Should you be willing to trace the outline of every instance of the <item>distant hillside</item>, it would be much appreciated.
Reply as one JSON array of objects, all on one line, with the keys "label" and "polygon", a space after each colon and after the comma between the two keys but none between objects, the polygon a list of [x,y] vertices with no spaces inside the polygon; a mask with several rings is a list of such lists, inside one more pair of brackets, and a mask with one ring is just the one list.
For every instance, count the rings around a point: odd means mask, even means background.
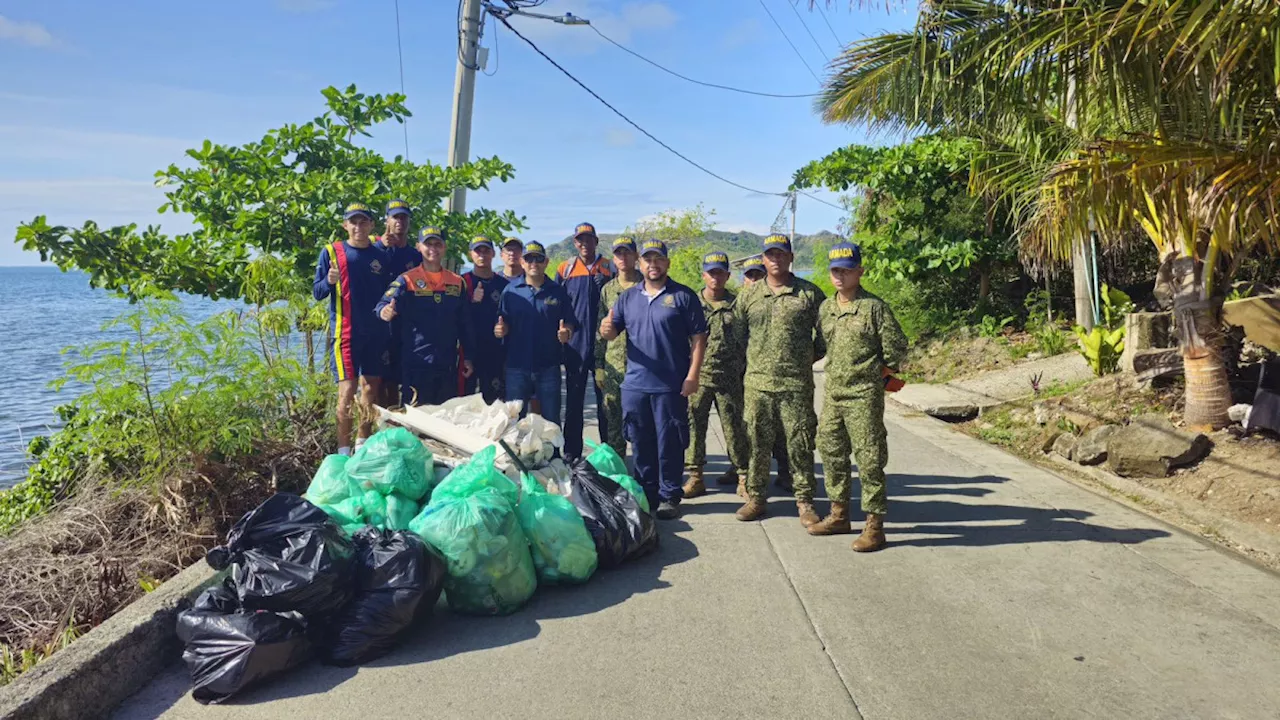
[{"label": "distant hillside", "polygon": [[[707,242],[717,249],[723,250],[733,259],[758,253],[766,236],[746,231],[737,232],[713,230],[700,239],[692,242]],[[797,235],[793,248],[796,256],[795,265],[803,268],[813,266],[813,248],[817,245],[828,246],[842,240],[840,236],[825,230],[811,235]],[[571,257],[575,252],[571,236],[548,246],[548,251],[553,267],[560,261]],[[603,255],[619,234],[600,233],[600,251]]]}]

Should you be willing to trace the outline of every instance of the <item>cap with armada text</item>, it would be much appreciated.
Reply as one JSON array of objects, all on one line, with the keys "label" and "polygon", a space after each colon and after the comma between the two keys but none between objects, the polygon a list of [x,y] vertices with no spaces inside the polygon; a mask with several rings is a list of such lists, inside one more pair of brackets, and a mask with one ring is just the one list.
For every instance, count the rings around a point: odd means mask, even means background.
[{"label": "cap with armada text", "polygon": [[443,232],[440,228],[432,226],[427,226],[422,229],[420,233],[420,242],[426,243],[426,241],[433,238],[445,243],[445,238]]},{"label": "cap with armada text", "polygon": [[726,253],[719,251],[714,251],[705,255],[702,260],[702,270],[705,272],[716,269],[729,271],[729,259]]},{"label": "cap with armada text", "polygon": [[358,215],[362,215],[366,218],[372,220],[374,215],[368,205],[358,202],[348,204],[344,212],[343,219],[350,219]]},{"label": "cap with armada text", "polygon": [[743,261],[743,271],[745,275],[754,271],[764,273],[765,271],[763,264],[763,259],[757,255],[756,256],[752,256]]},{"label": "cap with armada text", "polygon": [[626,249],[632,252],[637,252],[637,246],[635,241],[633,238],[625,236],[617,237],[612,244],[612,248],[614,252],[622,249]]},{"label": "cap with armada text", "polygon": [[542,243],[536,241],[532,241],[524,245],[523,257],[528,258],[532,256],[540,256],[546,259],[547,255],[545,248]]},{"label": "cap with armada text", "polygon": [[505,249],[513,244],[514,244],[518,247],[523,248],[524,243],[518,238],[513,236],[504,238],[502,246],[504,250]]},{"label": "cap with armada text", "polygon": [[593,237],[597,236],[596,230],[592,224],[583,222],[577,225],[575,229],[574,236],[575,239],[585,235],[593,236]]},{"label": "cap with armada text", "polygon": [[393,199],[386,204],[386,216],[389,217],[397,215],[411,215],[411,206],[403,200],[399,199]]},{"label": "cap with armada text", "polygon": [[654,253],[658,254],[662,257],[668,257],[668,250],[666,244],[660,240],[656,239],[648,239],[643,242],[640,251],[642,257],[647,256]]},{"label": "cap with armada text", "polygon": [[766,252],[772,249],[780,249],[792,254],[792,246],[790,240],[787,236],[779,234],[772,234],[764,239],[762,246],[762,252]]},{"label": "cap with armada text", "polygon": [[470,250],[474,250],[480,247],[487,247],[491,250],[493,250],[494,246],[491,240],[489,240],[486,236],[478,235],[471,240],[469,247]]},{"label": "cap with armada text", "polygon": [[829,268],[838,268],[855,269],[861,266],[861,254],[860,247],[855,243],[842,242],[831,247],[828,253]]}]

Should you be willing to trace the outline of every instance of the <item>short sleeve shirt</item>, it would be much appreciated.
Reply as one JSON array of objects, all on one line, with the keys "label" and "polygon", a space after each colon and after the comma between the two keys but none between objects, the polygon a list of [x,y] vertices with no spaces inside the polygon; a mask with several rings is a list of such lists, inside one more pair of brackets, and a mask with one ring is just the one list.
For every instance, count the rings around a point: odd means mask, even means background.
[{"label": "short sleeve shirt", "polygon": [[679,392],[688,374],[691,362],[691,337],[709,332],[701,302],[690,288],[669,279],[664,288],[652,298],[644,292],[643,282],[623,292],[613,307],[614,326],[620,331],[626,330],[626,371],[621,389],[647,393]]},{"label": "short sleeve shirt", "polygon": [[576,327],[576,322],[569,298],[562,286],[548,278],[537,289],[529,284],[523,276],[509,283],[502,293],[499,303],[499,315],[506,320],[508,331],[505,341],[508,368],[532,371],[561,366],[565,352],[557,336],[561,320],[569,327]]}]

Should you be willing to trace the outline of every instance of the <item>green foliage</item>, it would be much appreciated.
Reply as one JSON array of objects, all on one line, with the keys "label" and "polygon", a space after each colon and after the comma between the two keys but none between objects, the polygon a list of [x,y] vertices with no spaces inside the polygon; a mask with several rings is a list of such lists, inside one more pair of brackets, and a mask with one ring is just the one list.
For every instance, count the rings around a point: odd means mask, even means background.
[{"label": "green foliage", "polygon": [[1129,295],[1122,291],[1111,287],[1103,282],[1101,295],[1102,299],[1101,314],[1103,323],[1107,329],[1123,328],[1125,316],[1132,311],[1133,304]]},{"label": "green foliage", "polygon": [[165,189],[166,200],[160,211],[190,214],[198,228],[192,233],[169,236],[153,225],[139,232],[136,224],[104,228],[89,220],[80,229],[49,225],[43,215],[19,226],[16,243],[65,269],[77,268],[89,274],[91,285],[117,291],[130,298],[170,297],[174,291],[220,299],[246,297],[247,268],[257,259],[279,260],[294,270],[288,276],[294,293],[306,291],[320,246],[345,236],[341,226],[340,212],[347,203],[361,200],[376,208],[394,197],[403,198],[416,208],[415,222],[445,227],[453,255],[461,256],[471,235],[482,233],[498,238],[524,226],[515,213],[478,209],[465,216],[445,215],[439,204],[454,188],[486,189],[493,180],[507,181],[515,174],[512,166],[494,157],[453,168],[413,163],[399,156],[389,161],[354,142],[376,124],[409,117],[403,94],[365,95],[352,86],[342,90],[330,87],[323,91],[328,110],[311,121],[270,130],[258,141],[235,147],[207,141],[186,153],[191,162],[182,166],[174,164],[156,174],[157,185]]},{"label": "green foliage", "polygon": [[1100,376],[1114,372],[1117,368],[1124,345],[1124,328],[1119,328],[1112,330],[1097,326],[1087,333],[1078,325],[1074,330],[1079,339],[1079,349],[1096,375]]},{"label": "green foliage", "polygon": [[66,624],[56,639],[39,648],[25,648],[19,651],[7,645],[0,645],[0,687],[5,686],[19,675],[47,659],[59,650],[64,648],[80,637],[83,633],[73,617]]},{"label": "green foliage", "polygon": [[1067,335],[1054,323],[1046,322],[1030,331],[1035,340],[1037,351],[1047,358],[1064,353],[1068,347]]},{"label": "green foliage", "polygon": [[1004,329],[1013,323],[1017,318],[1013,316],[1008,316],[999,319],[994,316],[988,315],[984,315],[976,328],[979,334],[984,337],[993,338],[1002,336]]},{"label": "green foliage", "polygon": [[702,287],[702,258],[712,249],[709,243],[681,244],[669,253],[670,262],[669,277],[695,290]]}]

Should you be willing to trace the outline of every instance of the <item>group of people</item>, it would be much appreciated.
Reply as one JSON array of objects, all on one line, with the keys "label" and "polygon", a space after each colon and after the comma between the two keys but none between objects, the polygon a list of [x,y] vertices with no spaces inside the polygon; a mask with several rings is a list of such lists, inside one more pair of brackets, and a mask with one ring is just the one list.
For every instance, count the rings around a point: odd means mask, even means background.
[{"label": "group of people", "polygon": [[[730,291],[730,260],[724,252],[710,252],[702,260],[702,288],[695,290],[670,279],[668,249],[661,240],[614,239],[611,260],[598,253],[599,237],[590,222],[574,228],[575,254],[550,277],[544,244],[504,238],[501,273],[494,269],[495,244],[486,237],[474,237],[469,246],[473,269],[459,276],[445,268],[445,236],[437,227],[422,228],[415,249],[408,242],[412,210],[403,200],[387,203],[384,236],[373,238],[374,211],[360,202],[346,207],[343,224],[349,238],[321,250],[313,289],[316,300],[329,299],[332,327],[329,356],[338,385],[338,452],[350,453],[359,378],[365,378],[361,404],[438,404],[458,395],[480,392],[486,401],[515,400],[563,427],[565,457],[582,457],[586,388],[594,387],[600,437],[624,457],[629,442],[636,476],[660,520],[679,517],[681,500],[705,494],[706,437],[713,405],[722,425],[730,467],[717,481],[736,488],[744,503],[735,516],[746,522],[764,517],[771,460],[778,460],[778,483],[795,494],[801,524],[813,535],[852,533],[851,453],[858,459],[864,526],[852,549],[869,552],[884,546],[886,435],[883,417],[885,387],[906,354],[907,341],[887,304],[861,287],[862,257],[858,245],[841,242],[828,251],[834,297],[790,271],[794,256],[787,236],[769,235],[758,256],[746,259],[742,291]],[[822,454],[830,510],[824,519],[814,505],[814,449]],[[815,412],[813,363],[826,357],[822,418]],[[371,412],[364,412],[356,436],[367,437],[372,428]],[[561,422],[562,377],[566,408]]]}]

